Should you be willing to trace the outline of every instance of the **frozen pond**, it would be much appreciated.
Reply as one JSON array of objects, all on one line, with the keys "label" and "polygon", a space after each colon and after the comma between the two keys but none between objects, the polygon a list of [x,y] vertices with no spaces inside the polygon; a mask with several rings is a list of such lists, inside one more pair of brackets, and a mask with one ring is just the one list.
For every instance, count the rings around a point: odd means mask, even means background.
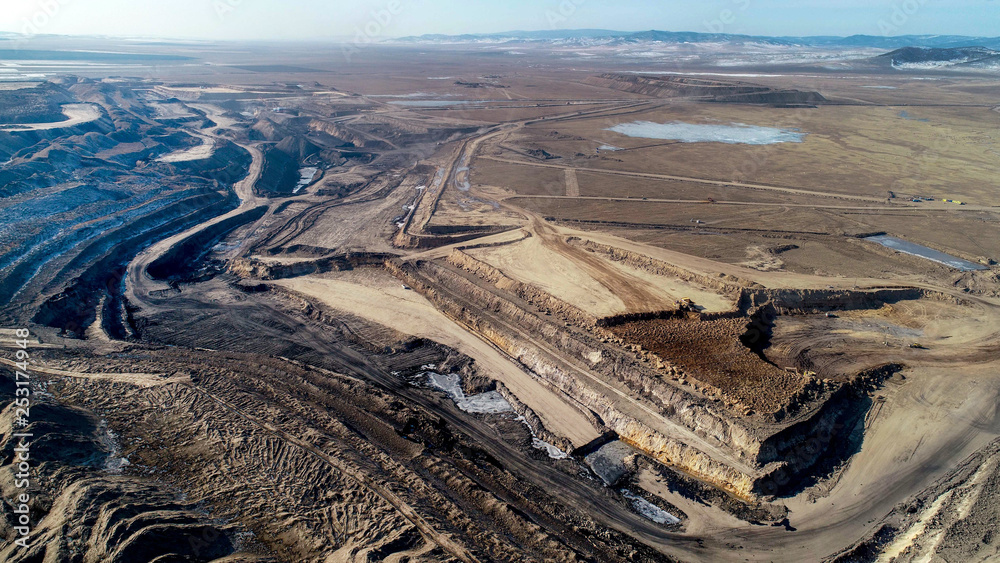
[{"label": "frozen pond", "polygon": [[913,117],[910,113],[904,110],[905,111],[900,111],[898,115],[902,118],[908,120],[924,122],[928,122],[931,120],[927,119],[917,118]]},{"label": "frozen pond", "polygon": [[881,236],[868,237],[866,240],[872,241],[894,250],[907,254],[916,256],[942,264],[960,271],[987,270],[985,266],[971,262],[937,251],[933,249],[897,238],[885,235]]},{"label": "frozen pond", "polygon": [[806,133],[783,129],[734,123],[727,125],[705,124],[694,124],[682,122],[658,123],[647,121],[637,121],[618,125],[607,129],[631,137],[654,139],[677,140],[686,143],[713,142],[732,144],[765,145],[781,143],[801,143]]},{"label": "frozen pond", "polygon": [[[456,404],[462,411],[474,414],[502,414],[514,412],[513,407],[498,391],[491,391],[475,395],[466,395],[461,386],[461,377],[457,374],[442,374],[432,371],[426,371],[420,375],[426,376],[429,385],[445,392]],[[553,459],[565,459],[570,457],[558,447],[538,438],[530,424],[523,417],[518,416],[517,420],[525,424],[532,436],[532,446],[537,449],[545,451],[548,456]],[[433,370],[437,367],[429,364],[421,367],[422,369]]]},{"label": "frozen pond", "polygon": [[316,167],[305,167],[300,170],[300,179],[293,191],[293,193],[297,193],[312,182],[316,175],[319,169]]},{"label": "frozen pond", "polygon": [[621,490],[623,496],[631,501],[634,509],[642,516],[656,523],[660,524],[671,525],[678,524],[682,521],[675,516],[653,504],[641,497],[627,490]]},{"label": "frozen pond", "polygon": [[468,396],[462,391],[460,376],[456,374],[440,374],[433,372],[427,372],[428,382],[433,386],[443,391],[450,396],[461,410],[475,414],[496,414],[512,412],[512,407],[498,392],[494,391]]}]

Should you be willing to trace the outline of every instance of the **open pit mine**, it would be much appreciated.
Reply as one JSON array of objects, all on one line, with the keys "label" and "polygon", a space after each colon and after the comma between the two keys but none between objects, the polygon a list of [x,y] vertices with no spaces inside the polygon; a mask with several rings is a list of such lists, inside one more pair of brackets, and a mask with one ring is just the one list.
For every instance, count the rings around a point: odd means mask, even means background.
[{"label": "open pit mine", "polygon": [[[544,71],[555,55],[531,52],[541,65],[508,67],[485,55],[437,53],[403,69],[393,48],[370,47],[363,70],[328,67],[319,54],[298,66],[232,60],[229,51],[184,49],[158,62],[157,79],[74,73],[0,90],[0,337],[0,444],[3,450],[0,560],[22,562],[699,561],[987,561],[998,556],[1000,489],[1000,309],[996,193],[982,191],[982,122],[998,125],[996,90],[962,78],[892,86],[919,120],[900,118],[878,76],[741,78],[667,77],[628,73],[599,57],[575,70]],[[943,149],[921,172],[926,191],[943,190],[935,174],[952,175],[950,189],[966,206],[915,199],[913,182],[886,186],[878,175],[942,126],[968,153]],[[655,128],[697,120],[699,136],[720,122],[749,140],[668,139]],[[961,260],[950,265],[894,250],[869,239],[893,235]],[[869,146],[884,147],[883,164],[864,157]],[[939,94],[953,106],[928,103]]]}]

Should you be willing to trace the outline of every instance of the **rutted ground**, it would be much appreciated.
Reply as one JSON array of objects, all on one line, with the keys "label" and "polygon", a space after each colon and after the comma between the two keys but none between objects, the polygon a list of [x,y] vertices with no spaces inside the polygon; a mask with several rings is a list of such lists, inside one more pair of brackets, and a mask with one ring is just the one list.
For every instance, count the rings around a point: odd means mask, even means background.
[{"label": "rutted ground", "polygon": [[[46,383],[54,427],[77,419],[73,445],[53,444],[44,473],[52,493],[35,507],[37,555],[123,561],[172,554],[196,560],[325,561],[633,561],[812,560],[856,547],[874,556],[990,558],[996,457],[998,387],[995,379],[998,311],[988,271],[948,286],[942,273],[884,279],[786,270],[828,244],[895,265],[909,260],[866,246],[864,222],[845,224],[848,214],[917,214],[916,204],[885,203],[882,195],[758,181],[733,182],[691,170],[627,170],[643,146],[593,152],[587,124],[635,120],[641,112],[672,111],[671,103],[636,96],[686,96],[684,81],[623,78],[579,77],[573,86],[600,98],[581,104],[531,98],[529,87],[503,88],[507,101],[433,108],[395,105],[309,81],[237,86],[61,79],[31,111],[38,120],[64,101],[101,106],[100,117],[60,128],[0,132],[6,212],[3,285],[6,322],[34,323],[36,372]],[[723,81],[701,81],[713,94],[763,96],[759,101],[826,103],[817,93],[765,86],[745,92]],[[462,393],[511,406],[492,413],[469,413],[427,382],[429,372],[461,385]],[[596,177],[662,183],[688,192],[646,200],[642,186],[607,199]],[[476,182],[483,162],[534,173],[548,184],[522,189],[524,177]],[[661,229],[735,259],[691,255],[662,244]],[[736,227],[764,212],[769,221],[811,216],[823,225]],[[636,217],[573,217],[586,204],[635,210]],[[989,208],[940,211],[952,220],[979,212],[988,230]],[[316,169],[314,181],[298,190],[300,171]],[[720,113],[745,111],[720,102]],[[714,201],[729,192],[739,201]]]}]

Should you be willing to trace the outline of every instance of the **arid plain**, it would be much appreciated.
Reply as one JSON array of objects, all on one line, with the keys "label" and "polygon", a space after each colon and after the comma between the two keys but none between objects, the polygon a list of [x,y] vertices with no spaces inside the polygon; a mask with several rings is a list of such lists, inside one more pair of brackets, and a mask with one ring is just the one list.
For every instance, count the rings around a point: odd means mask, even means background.
[{"label": "arid plain", "polygon": [[[40,439],[31,551],[8,544],[0,554],[8,561],[987,561],[998,557],[1000,489],[1000,190],[1000,81],[995,72],[906,70],[859,64],[717,64],[621,59],[608,51],[478,45],[316,46],[152,44],[40,39],[36,50],[9,61],[25,78],[0,87],[0,227],[4,344],[13,359],[15,328],[28,327],[37,395],[29,429]],[[3,421],[15,419],[15,364],[3,359]],[[13,495],[12,462],[0,471],[5,499]],[[14,521],[0,519],[0,534],[15,539]],[[6,452],[17,444],[9,433],[0,435]]]}]

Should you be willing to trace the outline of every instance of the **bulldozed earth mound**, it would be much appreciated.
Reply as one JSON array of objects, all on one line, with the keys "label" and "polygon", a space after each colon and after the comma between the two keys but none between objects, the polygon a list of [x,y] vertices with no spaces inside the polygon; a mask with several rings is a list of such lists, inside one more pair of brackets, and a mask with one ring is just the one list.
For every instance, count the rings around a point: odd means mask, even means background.
[{"label": "bulldozed earth mound", "polygon": [[706,320],[682,318],[629,322],[609,327],[609,330],[626,342],[639,345],[659,358],[670,362],[692,379],[719,389],[721,393],[745,406],[748,414],[755,412],[773,414],[785,408],[790,400],[805,387],[809,380],[793,370],[786,370],[767,359],[762,349],[756,353],[762,332],[757,330],[752,320],[745,318],[725,318]]},{"label": "bulldozed earth mound", "polygon": [[22,124],[56,122],[65,119],[61,109],[61,104],[71,102],[72,98],[65,90],[53,84],[44,84],[35,88],[17,90],[6,94],[0,98],[0,124]]}]

